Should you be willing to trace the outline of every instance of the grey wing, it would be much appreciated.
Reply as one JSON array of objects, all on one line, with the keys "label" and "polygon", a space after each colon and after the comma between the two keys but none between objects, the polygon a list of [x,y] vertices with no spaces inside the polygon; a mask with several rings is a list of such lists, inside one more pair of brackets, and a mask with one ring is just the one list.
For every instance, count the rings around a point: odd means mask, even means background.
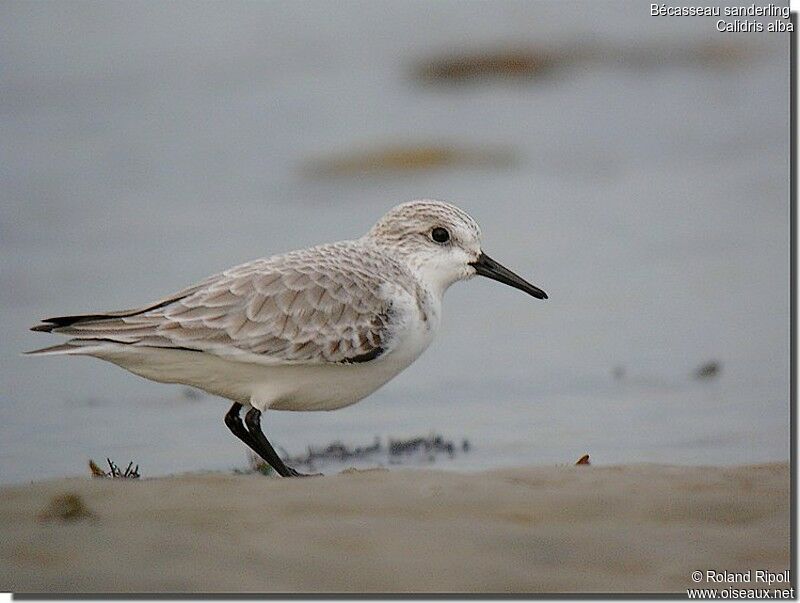
[{"label": "grey wing", "polygon": [[269,260],[258,260],[227,271],[154,306],[132,314],[121,313],[68,318],[76,320],[67,324],[63,319],[46,330],[83,339],[103,339],[132,345],[187,349],[252,360],[255,354],[264,363],[345,363],[370,361],[389,350],[392,304],[382,293],[382,281],[373,275],[337,269],[329,265],[277,264]]}]

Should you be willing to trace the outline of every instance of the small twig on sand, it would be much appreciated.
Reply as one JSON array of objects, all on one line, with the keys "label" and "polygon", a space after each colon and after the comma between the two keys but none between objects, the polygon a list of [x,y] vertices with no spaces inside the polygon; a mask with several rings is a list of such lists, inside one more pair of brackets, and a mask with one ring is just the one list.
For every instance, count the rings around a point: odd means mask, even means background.
[{"label": "small twig on sand", "polygon": [[93,477],[120,479],[136,479],[140,477],[139,468],[138,464],[134,467],[132,460],[123,472],[121,471],[117,465],[107,457],[107,462],[111,470],[107,472],[100,468],[93,460],[89,459],[89,467]]}]

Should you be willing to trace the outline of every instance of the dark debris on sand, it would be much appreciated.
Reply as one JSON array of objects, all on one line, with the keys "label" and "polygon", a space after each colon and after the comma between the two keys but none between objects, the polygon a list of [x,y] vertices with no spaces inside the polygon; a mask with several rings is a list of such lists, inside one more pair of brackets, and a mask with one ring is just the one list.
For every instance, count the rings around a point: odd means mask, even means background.
[{"label": "dark debris on sand", "polygon": [[75,493],[66,493],[53,497],[46,508],[38,515],[38,519],[43,522],[54,521],[72,522],[76,521],[96,518],[96,514],[88,508],[81,497]]},{"label": "dark debris on sand", "polygon": [[134,468],[134,463],[131,461],[123,472],[118,466],[107,457],[107,462],[109,466],[110,470],[107,472],[100,468],[93,460],[89,459],[89,467],[93,477],[117,479],[136,479],[140,478],[139,468],[138,463]]}]

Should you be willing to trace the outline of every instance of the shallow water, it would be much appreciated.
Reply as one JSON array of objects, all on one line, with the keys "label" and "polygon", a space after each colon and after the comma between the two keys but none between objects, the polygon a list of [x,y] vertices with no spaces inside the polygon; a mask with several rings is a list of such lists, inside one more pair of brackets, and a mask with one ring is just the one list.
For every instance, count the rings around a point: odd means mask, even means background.
[{"label": "shallow water", "polygon": [[[470,438],[474,451],[436,466],[473,470],[504,465],[570,463],[588,451],[594,462],[745,463],[788,459],[788,36],[784,34],[720,34],[711,19],[648,17],[646,3],[517,3],[179,4],[138,6],[8,2],[0,6],[2,54],[0,268],[0,482],[13,482],[86,472],[86,459],[137,460],[144,475],[244,466],[245,452],[221,422],[228,403],[215,398],[185,399],[180,387],[152,384],[94,359],[19,357],[19,353],[55,341],[26,329],[44,316],[139,305],[235,263],[309,244],[358,236],[391,205],[410,198],[435,197],[456,201],[483,224],[486,251],[549,292],[544,303],[493,282],[473,280],[448,291],[442,334],[415,365],[362,403],[334,413],[269,413],[265,430],[276,444],[294,454],[332,440],[368,445],[375,435],[414,436],[435,430],[455,440]],[[603,50],[541,78],[422,85],[413,78],[414,66],[428,55],[509,45],[567,49],[588,41]],[[311,177],[303,168],[316,158],[398,143],[508,149],[515,157],[508,165],[454,166],[424,172]],[[742,55],[729,63],[686,59],[706,44],[729,43]],[[713,359],[723,363],[720,378],[706,382],[691,379],[696,366]],[[615,59],[614,48],[653,57],[642,63]],[[611,377],[615,366],[625,367],[625,379]]]}]

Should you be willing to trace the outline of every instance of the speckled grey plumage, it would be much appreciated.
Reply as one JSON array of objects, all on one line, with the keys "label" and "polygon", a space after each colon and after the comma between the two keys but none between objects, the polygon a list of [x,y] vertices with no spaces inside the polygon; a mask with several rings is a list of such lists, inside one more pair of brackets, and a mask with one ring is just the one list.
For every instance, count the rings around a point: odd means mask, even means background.
[{"label": "speckled grey plumage", "polygon": [[365,239],[328,244],[244,263],[209,278],[197,285],[149,306],[124,312],[124,316],[77,321],[71,325],[52,328],[53,332],[84,339],[103,339],[138,346],[169,347],[223,353],[240,350],[266,356],[279,362],[307,363],[342,362],[372,355],[390,345],[391,290],[398,285],[410,295],[418,295],[415,281],[407,269]]}]

